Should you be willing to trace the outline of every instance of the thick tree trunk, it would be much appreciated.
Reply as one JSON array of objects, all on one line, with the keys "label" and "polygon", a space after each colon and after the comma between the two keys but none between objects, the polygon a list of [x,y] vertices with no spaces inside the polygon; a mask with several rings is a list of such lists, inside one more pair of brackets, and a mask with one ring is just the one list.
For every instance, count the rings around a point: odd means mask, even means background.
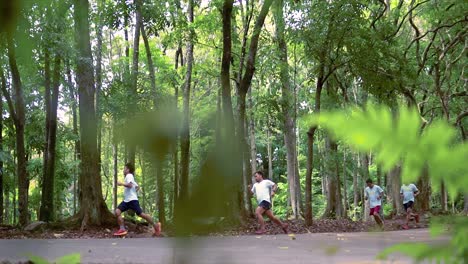
[{"label": "thick tree trunk", "polygon": [[7,100],[11,115],[15,125],[17,165],[18,189],[18,194],[19,224],[22,226],[26,226],[29,221],[28,202],[29,180],[26,168],[27,166],[27,159],[26,155],[24,134],[25,132],[25,112],[26,108],[24,100],[23,89],[19,72],[16,61],[15,48],[12,36],[7,32],[8,61],[10,66],[13,83],[14,97],[14,103],[12,100],[10,95],[6,89],[2,90]]},{"label": "thick tree trunk", "polygon": [[387,177],[387,193],[388,191],[387,197],[387,201],[392,205],[393,209],[392,215],[399,215],[403,213],[403,208],[401,202],[400,194],[401,184],[401,168],[398,166],[388,172]]},{"label": "thick tree trunk", "polygon": [[82,230],[89,225],[101,225],[108,222],[113,223],[115,219],[109,211],[103,199],[101,178],[99,174],[99,169],[97,147],[97,127],[95,107],[95,99],[94,74],[93,68],[89,29],[89,5],[88,0],[74,0],[75,11],[74,14],[76,39],[78,52],[77,63],[77,82],[79,93],[80,128],[81,142],[80,187],[79,196],[80,206],[80,210],[78,214],[78,219],[81,223]]},{"label": "thick tree trunk", "polygon": [[284,0],[276,1],[275,12],[276,38],[280,56],[280,78],[282,85],[282,97],[281,101],[283,116],[284,138],[287,160],[287,172],[289,185],[291,204],[294,218],[298,219],[301,207],[300,182],[299,175],[295,173],[298,171],[297,166],[296,146],[295,119],[295,106],[293,101],[294,91],[290,83],[287,49],[287,45],[284,37],[285,25],[283,11]]},{"label": "thick tree trunk", "polygon": [[40,220],[48,222],[55,220],[54,209],[54,187],[56,151],[57,120],[58,97],[60,82],[60,59],[59,55],[56,55],[54,62],[52,94],[45,94],[50,104],[46,110],[48,120],[46,120],[47,124],[46,126],[47,130],[46,146],[44,154],[44,175],[42,189],[42,196],[40,212]]},{"label": "thick tree trunk", "polygon": [[431,188],[428,169],[429,168],[425,167],[422,172],[421,176],[418,181],[416,185],[420,192],[420,194],[416,197],[416,201],[415,206],[418,211],[428,211],[430,210],[430,206]]},{"label": "thick tree trunk", "polygon": [[327,189],[327,206],[323,216],[325,218],[342,218],[344,214],[343,215],[343,210],[341,193],[339,171],[337,155],[337,144],[329,139],[329,137],[326,138],[327,158],[326,165]]}]

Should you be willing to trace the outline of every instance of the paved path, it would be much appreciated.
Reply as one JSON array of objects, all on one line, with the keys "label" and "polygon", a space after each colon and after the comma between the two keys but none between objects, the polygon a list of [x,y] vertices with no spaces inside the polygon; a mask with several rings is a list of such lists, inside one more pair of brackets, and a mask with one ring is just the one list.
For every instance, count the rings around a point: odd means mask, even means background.
[{"label": "paved path", "polygon": [[400,255],[392,255],[388,262],[375,261],[375,256],[380,250],[395,243],[411,241],[416,242],[442,243],[449,240],[447,236],[431,240],[427,229],[369,233],[334,233],[304,234],[296,235],[294,241],[290,236],[284,235],[219,237],[170,238],[100,239],[58,239],[44,240],[34,239],[0,240],[0,262],[5,261],[17,262],[27,260],[24,254],[29,253],[47,258],[51,261],[63,255],[80,252],[82,263],[145,263],[178,264],[228,264],[285,263],[289,264],[310,263],[411,263],[410,259]]}]

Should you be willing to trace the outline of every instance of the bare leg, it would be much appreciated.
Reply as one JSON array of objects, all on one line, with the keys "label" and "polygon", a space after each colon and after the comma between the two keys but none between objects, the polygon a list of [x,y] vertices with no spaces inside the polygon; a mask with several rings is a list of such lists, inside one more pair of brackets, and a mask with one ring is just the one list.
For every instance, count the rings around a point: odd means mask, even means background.
[{"label": "bare leg", "polygon": [[382,229],[383,227],[383,223],[382,219],[381,219],[379,214],[378,212],[374,212],[373,215],[375,220]]},{"label": "bare leg", "polygon": [[153,226],[154,230],[156,235],[160,235],[161,229],[161,224],[159,222],[155,223],[152,218],[152,217],[147,214],[143,213],[142,212],[139,216],[144,219],[150,224]]},{"label": "bare leg", "polygon": [[287,229],[288,225],[284,223],[281,222],[278,218],[274,216],[272,210],[268,210],[265,212],[268,217],[274,222],[282,228],[285,233],[287,233]]},{"label": "bare leg", "polygon": [[263,214],[265,213],[265,209],[261,207],[257,207],[256,212],[256,214],[260,227],[259,231],[264,232],[265,230],[265,222],[263,218]]},{"label": "bare leg", "polygon": [[408,226],[410,219],[411,215],[412,215],[411,211],[412,211],[410,207],[408,208],[407,209],[406,222],[406,226]]},{"label": "bare leg", "polygon": [[119,228],[124,225],[124,221],[121,215],[121,211],[120,209],[116,209],[115,212],[115,213],[117,217],[117,222],[119,226]]}]

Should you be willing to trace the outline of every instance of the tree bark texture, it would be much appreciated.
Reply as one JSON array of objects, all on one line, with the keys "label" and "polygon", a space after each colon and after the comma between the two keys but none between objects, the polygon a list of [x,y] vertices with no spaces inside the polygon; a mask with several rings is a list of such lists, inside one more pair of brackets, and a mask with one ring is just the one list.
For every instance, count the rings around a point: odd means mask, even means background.
[{"label": "tree bark texture", "polygon": [[285,26],[283,10],[284,0],[277,0],[275,7],[275,12],[276,39],[280,56],[280,60],[279,65],[282,95],[281,102],[283,118],[284,138],[287,160],[287,171],[290,195],[292,209],[294,218],[298,219],[301,212],[301,203],[300,178],[298,174],[298,165],[296,151],[296,135],[295,131],[296,127],[295,120],[294,90],[290,82],[287,48],[284,32],[285,32]]},{"label": "tree bark texture", "polygon": [[29,180],[27,170],[27,161],[25,145],[25,125],[26,119],[25,114],[26,106],[24,100],[24,93],[19,71],[17,66],[15,48],[13,37],[9,31],[7,37],[8,59],[11,72],[12,82],[14,94],[13,98],[15,99],[13,103],[10,95],[6,89],[2,90],[7,100],[11,115],[15,126],[17,165],[18,189],[18,199],[19,221],[20,226],[26,226],[28,223],[30,218],[28,210],[29,186]]},{"label": "tree bark texture", "polygon": [[[60,63],[61,59],[59,55],[55,55],[54,63],[52,91],[46,87],[46,96],[49,103],[46,110],[47,114],[46,127],[46,142],[44,154],[44,175],[42,189],[42,196],[39,220],[49,222],[55,220],[54,199],[55,172],[56,154],[57,119],[58,97],[60,82]],[[48,67],[47,63],[45,67]]]},{"label": "tree bark texture", "polygon": [[99,174],[99,168],[97,146],[97,124],[96,120],[94,75],[91,50],[89,28],[89,4],[88,0],[74,0],[75,12],[74,11],[75,29],[75,36],[78,50],[77,59],[77,69],[76,73],[79,97],[80,126],[81,144],[80,189],[79,193],[80,209],[78,215],[78,219],[81,223],[81,230],[90,225],[101,225],[106,222],[114,222],[114,217],[109,211],[103,199],[101,178]]}]

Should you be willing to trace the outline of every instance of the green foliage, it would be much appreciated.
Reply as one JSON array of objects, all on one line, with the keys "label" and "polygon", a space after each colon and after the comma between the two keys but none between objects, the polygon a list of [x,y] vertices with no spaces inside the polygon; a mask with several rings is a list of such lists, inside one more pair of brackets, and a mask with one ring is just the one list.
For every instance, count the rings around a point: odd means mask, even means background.
[{"label": "green foliage", "polygon": [[[366,111],[356,107],[350,111],[339,111],[323,113],[309,117],[306,122],[310,125],[320,125],[332,133],[335,138],[359,151],[367,152],[372,150],[376,155],[376,159],[386,171],[399,164],[402,166],[402,182],[414,182],[419,176],[424,166],[428,166],[429,174],[434,183],[444,180],[452,197],[468,191],[468,167],[465,160],[468,155],[468,145],[464,143],[455,144],[455,130],[445,122],[440,120],[432,123],[421,133],[421,119],[415,110],[404,107],[399,107],[398,116],[393,116],[389,108],[369,104]],[[468,257],[468,217],[449,218],[449,219],[450,221],[439,220],[432,224],[432,234],[440,234],[442,229],[441,224],[449,225],[452,235],[452,239],[449,245],[443,245],[431,246],[423,244],[399,244],[386,249],[378,257],[383,258],[394,252],[401,252],[418,260],[431,259],[453,263],[460,263]]]},{"label": "green foliage", "polygon": [[55,261],[50,262],[46,259],[42,257],[29,254],[27,255],[32,263],[39,264],[48,264],[52,263],[59,264],[70,264],[81,263],[81,257],[80,253],[71,253],[73,254],[66,255],[56,259]]},{"label": "green foliage", "polygon": [[330,112],[309,117],[308,121],[309,125],[319,124],[332,133],[334,137],[355,149],[362,152],[375,151],[377,162],[381,164],[384,171],[388,171],[393,167],[401,163],[403,181],[413,182],[417,180],[424,166],[428,165],[430,177],[436,181],[444,180],[451,194],[462,193],[468,189],[468,167],[464,161],[468,154],[468,144],[454,144],[455,134],[454,128],[442,121],[436,121],[424,130],[424,134],[420,135],[421,120],[416,110],[400,107],[397,118],[392,116],[390,109],[369,104],[366,111],[356,107],[349,112],[340,111]]}]

